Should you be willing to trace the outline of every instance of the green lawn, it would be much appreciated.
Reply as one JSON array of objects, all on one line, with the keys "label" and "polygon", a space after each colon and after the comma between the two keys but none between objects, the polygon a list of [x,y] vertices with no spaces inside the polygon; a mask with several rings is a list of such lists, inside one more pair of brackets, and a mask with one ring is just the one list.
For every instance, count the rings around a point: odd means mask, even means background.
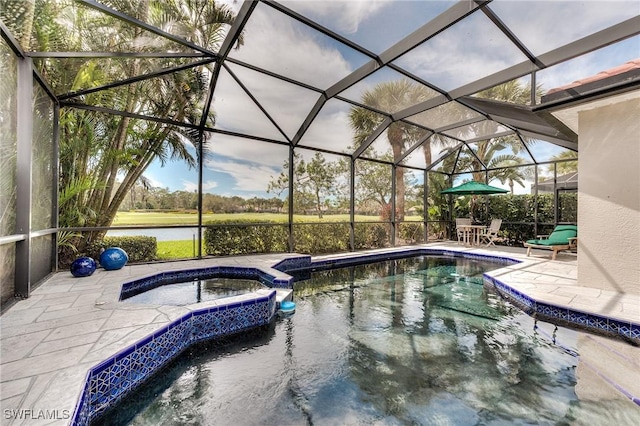
[{"label": "green lawn", "polygon": [[164,260],[188,258],[197,256],[197,245],[194,249],[194,244],[193,240],[181,240],[177,241],[157,241],[157,254],[158,260]]},{"label": "green lawn", "polygon": [[[197,225],[198,221],[198,216],[194,213],[155,212],[118,212],[112,225]],[[288,219],[288,215],[283,213],[234,213],[230,214],[203,214],[203,222],[215,221],[242,220],[248,219],[269,222],[273,221],[286,223]],[[317,216],[307,215],[294,215],[294,222],[349,222],[349,214],[343,214],[341,215],[325,215],[321,220]],[[355,215],[355,221],[378,221],[381,219],[377,216]],[[421,221],[421,216],[407,216],[406,221]]]}]

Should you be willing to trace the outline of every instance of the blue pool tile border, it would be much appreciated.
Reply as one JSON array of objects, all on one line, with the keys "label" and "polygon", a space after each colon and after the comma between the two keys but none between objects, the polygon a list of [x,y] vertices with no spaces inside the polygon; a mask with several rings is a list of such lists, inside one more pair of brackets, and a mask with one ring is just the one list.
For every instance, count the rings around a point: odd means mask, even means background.
[{"label": "blue pool tile border", "polygon": [[624,321],[611,317],[585,312],[580,310],[538,301],[534,298],[518,291],[496,278],[484,273],[484,284],[495,289],[497,293],[517,306],[531,316],[554,324],[572,327],[600,334],[622,338],[640,345],[640,325],[630,321]]},{"label": "blue pool tile border", "polygon": [[214,266],[216,267],[211,267],[188,269],[175,271],[163,272],[155,274],[124,283],[121,288],[119,299],[121,301],[146,291],[156,288],[160,286],[199,279],[226,278],[249,279],[255,280],[270,288],[292,288],[292,278],[279,278],[267,272],[257,268],[247,267]]},{"label": "blue pool tile border", "polygon": [[71,421],[72,425],[85,426],[116,404],[192,345],[201,342],[234,334],[268,324],[276,317],[276,290],[267,295],[232,303],[199,309],[186,314],[141,339],[91,368],[88,373]]},{"label": "blue pool tile border", "polygon": [[[461,252],[444,249],[424,248],[412,248],[404,250],[393,252],[367,253],[356,256],[347,256],[340,258],[323,259],[311,262],[309,268],[316,270],[329,269],[352,266],[367,263],[390,260],[394,260],[423,255],[433,255],[455,257],[480,260],[487,260],[502,264],[509,265],[520,263],[521,261],[502,256],[486,255],[482,255],[473,253]],[[282,271],[286,272],[289,270],[285,269]]]}]

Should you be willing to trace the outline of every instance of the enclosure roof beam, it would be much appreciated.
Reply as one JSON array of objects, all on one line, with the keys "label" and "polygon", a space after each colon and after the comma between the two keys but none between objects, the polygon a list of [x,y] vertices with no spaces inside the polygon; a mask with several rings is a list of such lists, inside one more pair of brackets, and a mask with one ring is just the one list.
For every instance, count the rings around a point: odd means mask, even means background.
[{"label": "enclosure roof beam", "polygon": [[98,106],[90,105],[78,102],[66,101],[60,101],[60,106],[92,111],[116,115],[131,118],[155,122],[189,128],[198,129],[199,126],[190,123],[180,122],[169,119],[139,114],[126,111],[117,110]]},{"label": "enclosure roof beam", "polygon": [[489,18],[510,41],[534,64],[539,68],[544,68],[545,66],[520,40],[507,26],[493,11],[489,6],[487,6],[482,8],[483,13]]},{"label": "enclosure roof beam", "polygon": [[376,54],[354,42],[315,22],[283,5],[277,2],[270,0],[260,0],[265,4],[282,13],[302,23],[327,36],[373,59],[378,59]]},{"label": "enclosure roof beam", "polygon": [[0,34],[4,40],[5,40],[16,56],[23,58],[27,55],[25,53],[22,48],[22,47],[18,41],[14,37],[11,31],[6,27],[4,23],[0,19]]},{"label": "enclosure roof beam", "polygon": [[254,103],[287,141],[290,143],[291,141],[287,135],[262,105],[240,79],[229,68],[226,64],[222,64],[225,69],[231,76],[241,88],[250,98]]},{"label": "enclosure roof beam", "polygon": [[449,150],[446,151],[442,154],[434,161],[433,161],[431,165],[427,165],[425,171],[431,171],[431,169],[448,157],[459,151],[459,150],[464,144],[465,143],[461,142],[459,144]]},{"label": "enclosure roof beam", "polygon": [[387,116],[380,124],[365,140],[354,152],[352,155],[352,158],[355,159],[359,157],[375,140],[379,136],[384,132],[391,123],[392,125],[392,120]]},{"label": "enclosure roof beam", "polygon": [[203,60],[175,67],[168,68],[142,75],[140,75],[100,86],[74,92],[69,92],[58,96],[62,100],[72,98],[114,88],[158,77],[180,71],[207,64],[215,61],[215,58],[208,58]]},{"label": "enclosure roof beam", "polygon": [[525,131],[521,131],[519,132],[522,136],[534,139],[541,139],[545,141],[550,142],[554,144],[577,152],[578,150],[578,143],[546,135],[542,135],[531,132]]},{"label": "enclosure roof beam", "polygon": [[193,57],[198,58],[217,58],[218,54],[212,55],[208,55],[201,52],[99,52],[95,51],[55,52],[49,52],[40,51],[36,52],[28,52],[27,56],[34,58],[182,58],[180,57],[189,58]]},{"label": "enclosure roof beam", "polygon": [[255,1],[245,1],[238,12],[234,21],[221,46],[218,59],[218,66],[215,67],[211,77],[207,98],[205,102],[200,124],[201,128],[205,127],[207,122],[207,118],[209,114],[221,67],[234,45],[240,37],[244,28],[257,4]]},{"label": "enclosure roof beam", "polygon": [[152,33],[192,49],[206,54],[209,56],[216,56],[216,53],[193,43],[185,39],[164,31],[154,26],[148,24],[98,2],[93,0],[75,0],[80,3],[123,21],[141,28]]},{"label": "enclosure roof beam", "polygon": [[259,67],[239,60],[231,57],[227,57],[225,62],[229,62],[237,65],[251,70],[277,79],[318,93],[323,93],[323,90],[305,83],[290,78]]},{"label": "enclosure roof beam", "polygon": [[422,137],[403,154],[398,160],[394,162],[394,166],[398,166],[403,161],[412,153],[434,134],[433,132],[429,132]]},{"label": "enclosure roof beam", "polygon": [[[475,11],[479,6],[471,0],[461,0],[445,11],[392,46],[375,59],[365,64],[326,90],[323,103],[365,78],[381,67],[386,65],[430,38],[438,34]],[[317,116],[317,111],[312,110],[309,115],[300,128],[293,140],[293,146],[297,145],[299,141],[307,130],[312,120],[308,119]],[[393,122],[399,120],[394,118]]]}]

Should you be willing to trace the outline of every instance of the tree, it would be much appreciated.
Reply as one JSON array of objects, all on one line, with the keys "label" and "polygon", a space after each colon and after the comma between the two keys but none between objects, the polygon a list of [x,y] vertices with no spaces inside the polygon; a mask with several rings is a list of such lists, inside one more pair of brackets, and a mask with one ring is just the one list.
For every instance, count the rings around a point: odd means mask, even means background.
[{"label": "tree", "polygon": [[[102,227],[111,225],[117,211],[150,164],[159,160],[163,165],[170,159],[179,159],[194,168],[198,163],[197,148],[206,142],[194,127],[185,127],[115,115],[66,108],[60,111],[60,193],[66,196],[60,206],[60,227],[89,226]],[[209,73],[203,68],[193,68],[123,86],[75,97],[73,101],[110,108],[130,113],[166,118],[181,123],[196,125],[200,123],[200,111],[208,90]],[[142,29],[106,15],[92,13],[81,5],[63,2],[63,7],[55,2],[45,3],[35,20],[38,50],[49,51],[46,44],[60,39],[46,36],[69,32],[64,25],[65,19],[73,19],[77,37],[66,37],[66,50],[77,51],[89,49],[93,51],[146,51],[156,49],[175,50],[175,43],[158,38],[151,44],[142,41],[148,36]],[[224,26],[233,23],[234,17],[229,8],[208,0],[176,0],[159,2],[146,0],[139,2],[114,0],[111,6],[135,18],[183,37],[213,51],[222,40]],[[68,88],[72,92],[144,74],[156,70],[158,66],[168,68],[182,64],[178,58],[167,58],[150,61],[140,58],[114,59],[92,58],[81,64],[71,61],[41,61],[39,70],[57,87]],[[103,232],[87,233],[85,241],[78,241],[80,247],[100,237]]]},{"label": "tree", "polygon": [[[425,86],[412,82],[407,79],[402,80],[380,83],[371,90],[363,93],[360,101],[365,105],[378,110],[394,112],[419,103],[433,97],[433,91]],[[426,130],[402,121],[394,121],[387,129],[387,135],[392,151],[394,164],[399,162],[406,148],[414,144],[427,133]],[[359,147],[383,121],[383,116],[368,109],[360,107],[353,107],[350,111],[349,117],[351,127],[354,131],[354,146]],[[402,220],[404,215],[405,199],[405,191],[404,170],[400,166],[396,170],[396,200],[397,220]]]},{"label": "tree", "polygon": [[498,179],[503,184],[508,183],[512,196],[514,193],[514,184],[517,183],[524,188],[525,186],[524,181],[528,178],[532,177],[532,169],[528,167],[517,167],[525,161],[521,158],[509,155],[505,155],[492,159],[492,161],[488,167],[503,167],[489,172],[489,182],[493,179]]},{"label": "tree", "polygon": [[[356,180],[355,183],[355,199],[360,203],[365,205],[369,202],[375,203],[379,208],[379,212],[384,215],[390,213],[389,207],[391,204],[392,190],[392,178],[391,167],[387,165],[362,159],[356,162],[355,173]],[[385,160],[391,161],[390,155],[386,155],[380,156],[374,153],[375,156]]]},{"label": "tree", "polygon": [[[341,192],[341,185],[339,179],[342,169],[338,162],[327,162],[322,153],[316,152],[311,160],[307,163],[298,153],[294,153],[294,205],[298,207],[293,210],[304,210],[308,207],[312,207],[320,219],[323,217],[323,211],[331,197],[338,197]],[[273,178],[267,188],[267,192],[274,192],[280,195],[289,188],[289,163],[287,159],[283,166],[283,170],[277,178]]]},{"label": "tree", "polygon": [[[558,174],[562,175],[572,173],[578,171],[578,153],[571,150],[567,150],[553,156],[552,156],[551,160],[559,162],[552,164],[549,165],[548,170],[551,173],[553,173],[553,168],[555,164],[556,170]],[[577,161],[564,161],[566,160],[570,160],[573,159]]]},{"label": "tree", "polygon": [[[524,150],[524,144],[517,135],[510,135],[487,139],[474,144],[475,149],[471,148],[475,155],[464,155],[461,159],[462,167],[458,167],[459,170],[472,172],[474,180],[482,182],[484,178],[484,169],[494,167],[499,163],[505,165],[511,162],[515,164],[522,163],[518,154]],[[523,105],[528,103],[530,99],[530,86],[521,84],[516,79],[480,92],[477,96],[502,102],[506,102]],[[494,123],[487,121],[480,122],[470,125],[470,132],[474,134],[492,134]],[[500,160],[492,161],[493,157],[505,148],[509,148],[513,154],[502,154]],[[532,143],[529,139],[524,139],[524,143]]]}]

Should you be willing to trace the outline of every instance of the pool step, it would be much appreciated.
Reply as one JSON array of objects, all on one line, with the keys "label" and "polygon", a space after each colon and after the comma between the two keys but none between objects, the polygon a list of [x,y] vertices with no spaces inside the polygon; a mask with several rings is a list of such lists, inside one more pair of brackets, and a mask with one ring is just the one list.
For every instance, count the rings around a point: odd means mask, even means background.
[{"label": "pool step", "polygon": [[293,295],[293,290],[291,289],[278,288],[277,290],[276,288],[276,309],[279,309],[280,307],[281,302],[286,301],[292,301]]},{"label": "pool step", "polygon": [[578,381],[575,389],[579,399],[592,399],[601,400],[625,398],[640,406],[640,348],[622,341],[596,335],[584,334],[579,337],[577,347],[580,356],[576,373]]}]

